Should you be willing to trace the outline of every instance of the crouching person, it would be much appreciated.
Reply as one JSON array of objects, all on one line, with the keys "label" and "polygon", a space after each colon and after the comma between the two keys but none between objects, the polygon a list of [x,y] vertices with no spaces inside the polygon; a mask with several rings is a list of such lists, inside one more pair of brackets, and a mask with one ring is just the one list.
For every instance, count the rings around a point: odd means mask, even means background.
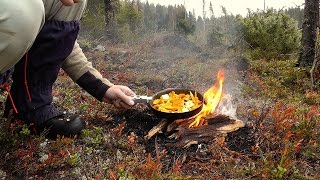
[{"label": "crouching person", "polygon": [[[25,54],[15,66],[14,72],[12,76],[13,82],[10,91],[10,95],[7,99],[4,115],[8,116],[10,111],[14,110],[18,118],[27,123],[33,123],[39,131],[48,130],[48,137],[54,138],[58,135],[65,136],[73,136],[80,133],[85,127],[86,123],[79,116],[68,113],[63,113],[56,108],[52,103],[53,98],[52,93],[53,84],[56,80],[60,69],[61,68],[79,85],[90,94],[100,101],[111,103],[118,108],[129,108],[134,105],[131,96],[135,95],[131,89],[125,86],[118,85],[114,85],[102,76],[92,65],[85,56],[76,40],[79,32],[79,21],[85,9],[86,4],[86,0],[42,0],[45,11],[45,21],[32,46]],[[0,56],[2,61],[6,60]]]}]

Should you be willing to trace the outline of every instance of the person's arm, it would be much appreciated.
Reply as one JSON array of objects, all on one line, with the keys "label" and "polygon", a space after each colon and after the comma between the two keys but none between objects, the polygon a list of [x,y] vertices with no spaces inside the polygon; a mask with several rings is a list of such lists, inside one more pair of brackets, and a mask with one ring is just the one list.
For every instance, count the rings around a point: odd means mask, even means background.
[{"label": "person's arm", "polygon": [[129,88],[125,86],[117,85],[112,84],[110,81],[102,77],[101,73],[100,73],[93,67],[91,62],[88,61],[78,43],[76,42],[73,50],[66,60],[63,64],[62,67],[64,70],[72,79],[74,81],[85,90],[94,97],[100,101],[110,103],[114,105],[118,108],[128,108],[134,105],[131,96],[135,95],[133,91]]},{"label": "person's arm", "polygon": [[62,65],[63,70],[78,84],[86,91],[97,99],[101,101],[107,89],[113,85],[110,81],[102,77],[101,73],[96,70],[92,65],[92,63],[88,61],[82,50],[77,42],[76,41],[72,52],[65,61]]}]

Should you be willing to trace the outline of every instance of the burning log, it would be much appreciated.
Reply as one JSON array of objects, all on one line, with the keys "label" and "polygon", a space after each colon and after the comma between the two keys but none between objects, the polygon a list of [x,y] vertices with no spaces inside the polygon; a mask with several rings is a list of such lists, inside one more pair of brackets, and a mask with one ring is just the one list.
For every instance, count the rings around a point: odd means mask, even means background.
[{"label": "burning log", "polygon": [[188,147],[192,144],[196,144],[209,141],[217,137],[222,135],[226,135],[227,133],[232,132],[237,130],[245,125],[243,121],[233,118],[229,116],[222,115],[218,115],[216,116],[209,118],[211,119],[206,118],[207,125],[197,127],[193,128],[185,127],[180,127],[176,129],[178,131],[173,133],[169,138],[173,138],[177,140],[177,142],[168,144],[168,146],[179,147]]},{"label": "burning log", "polygon": [[149,132],[145,137],[146,140],[148,140],[155,135],[159,133],[164,133],[168,135],[168,138],[177,140],[176,142],[167,144],[168,146],[175,147],[188,147],[193,144],[197,144],[210,141],[217,137],[237,130],[245,125],[243,121],[237,119],[229,116],[223,115],[216,115],[214,116],[204,117],[205,125],[191,128],[189,126],[195,119],[180,119],[170,123],[164,120],[162,121],[156,126],[151,130]]}]

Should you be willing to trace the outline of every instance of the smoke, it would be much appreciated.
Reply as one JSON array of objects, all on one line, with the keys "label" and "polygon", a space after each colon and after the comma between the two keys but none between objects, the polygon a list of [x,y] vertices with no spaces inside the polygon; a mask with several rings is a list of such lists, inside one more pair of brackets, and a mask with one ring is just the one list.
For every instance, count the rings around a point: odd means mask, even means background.
[{"label": "smoke", "polygon": [[217,113],[219,114],[228,115],[232,117],[236,117],[236,109],[237,109],[233,103],[232,99],[232,95],[228,94],[227,94],[223,96],[216,110]]}]

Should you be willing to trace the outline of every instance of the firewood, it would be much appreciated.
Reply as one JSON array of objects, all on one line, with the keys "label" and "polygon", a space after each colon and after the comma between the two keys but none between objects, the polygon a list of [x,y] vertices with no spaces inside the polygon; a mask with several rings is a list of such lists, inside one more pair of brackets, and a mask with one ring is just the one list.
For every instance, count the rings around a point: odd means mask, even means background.
[{"label": "firewood", "polygon": [[186,148],[194,144],[211,141],[212,140],[219,136],[224,136],[228,133],[238,130],[240,128],[245,126],[244,122],[233,117],[225,115],[220,115],[214,114],[203,118],[203,120],[205,125],[191,128],[189,126],[194,120],[194,118],[184,119],[179,119],[172,122],[164,119],[157,125],[151,129],[145,137],[146,141],[150,139],[155,135],[161,133],[165,133],[169,139],[175,140],[175,142],[167,144],[167,146],[178,147]]},{"label": "firewood", "polygon": [[179,127],[185,127],[189,126],[189,124],[195,119],[180,119],[176,120],[168,125],[166,131],[166,132],[170,134],[172,132]]},{"label": "firewood", "polygon": [[168,120],[164,119],[162,120],[161,121],[161,122],[152,128],[144,138],[146,139],[144,140],[148,140],[150,139],[155,135],[163,132],[165,129],[168,123]]},{"label": "firewood", "polygon": [[209,124],[225,123],[231,123],[237,120],[237,119],[230,116],[219,114],[220,115],[215,115],[206,117],[204,118],[208,123]]},{"label": "firewood", "polygon": [[225,136],[226,134],[237,130],[245,125],[243,121],[237,119],[229,116],[221,115],[216,115],[218,116],[210,117],[206,117],[205,120],[206,120],[208,124],[204,126],[194,127],[196,128],[182,127],[177,127],[175,132],[168,137],[171,138],[178,140],[176,142],[168,144],[168,146],[177,147],[184,147],[184,148],[188,147],[196,142],[199,143],[206,142],[211,140],[219,136]]}]

